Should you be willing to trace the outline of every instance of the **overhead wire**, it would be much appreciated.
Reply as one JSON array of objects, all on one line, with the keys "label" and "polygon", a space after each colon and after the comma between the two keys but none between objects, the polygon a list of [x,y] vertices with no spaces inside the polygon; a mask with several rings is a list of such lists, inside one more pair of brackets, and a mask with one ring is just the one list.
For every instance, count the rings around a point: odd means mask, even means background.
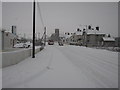
[{"label": "overhead wire", "polygon": [[[45,26],[41,12],[41,10],[39,2],[37,0],[37,8],[39,13],[38,13],[40,17],[43,29],[45,28]],[[43,40],[46,34],[45,31],[44,32],[41,39]]]},{"label": "overhead wire", "polygon": [[41,21],[43,27],[45,27],[43,20],[42,14],[41,13],[41,9],[39,3],[40,2],[37,2],[38,10]]}]

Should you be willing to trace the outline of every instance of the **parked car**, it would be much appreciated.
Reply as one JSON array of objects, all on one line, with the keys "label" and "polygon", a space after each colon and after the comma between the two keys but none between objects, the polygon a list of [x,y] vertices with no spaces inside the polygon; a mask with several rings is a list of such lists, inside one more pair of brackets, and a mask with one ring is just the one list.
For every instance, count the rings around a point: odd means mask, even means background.
[{"label": "parked car", "polygon": [[14,48],[24,48],[25,47],[25,43],[18,43],[14,45]]},{"label": "parked car", "polygon": [[14,48],[27,48],[32,47],[32,44],[29,42],[25,42],[27,43],[19,43],[14,45]]},{"label": "parked car", "polygon": [[54,41],[52,40],[48,40],[48,45],[54,45]]},{"label": "parked car", "polygon": [[61,41],[60,41],[57,43],[61,46],[63,46],[63,42]]},{"label": "parked car", "polygon": [[82,45],[78,42],[71,42],[68,44],[73,45],[80,46]]},{"label": "parked car", "polygon": [[26,48],[32,47],[32,43],[28,42],[27,41],[24,45],[25,49]]}]

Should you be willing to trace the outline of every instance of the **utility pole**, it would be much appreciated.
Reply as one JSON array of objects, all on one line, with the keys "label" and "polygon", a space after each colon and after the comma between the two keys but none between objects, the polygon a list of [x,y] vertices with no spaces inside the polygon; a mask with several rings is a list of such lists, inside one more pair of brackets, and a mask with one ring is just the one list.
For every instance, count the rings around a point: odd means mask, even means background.
[{"label": "utility pole", "polygon": [[32,58],[35,58],[35,0],[34,0],[33,7],[33,47],[32,54]]},{"label": "utility pole", "polygon": [[44,27],[44,33],[45,37],[44,38],[44,43],[46,47],[46,27]]},{"label": "utility pole", "polygon": [[86,48],[87,46],[87,41],[88,43],[87,37],[88,29],[87,28],[87,24],[86,27]]},{"label": "utility pole", "polygon": [[40,40],[40,33],[38,33],[38,40]]},{"label": "utility pole", "polygon": [[23,38],[25,44],[26,40],[26,34],[24,32],[24,38],[23,36],[24,40]]}]

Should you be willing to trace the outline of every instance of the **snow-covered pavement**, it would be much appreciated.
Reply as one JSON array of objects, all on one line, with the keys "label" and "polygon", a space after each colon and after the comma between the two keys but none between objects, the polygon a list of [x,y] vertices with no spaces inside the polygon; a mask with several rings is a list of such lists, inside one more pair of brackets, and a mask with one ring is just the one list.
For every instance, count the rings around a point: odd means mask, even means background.
[{"label": "snow-covered pavement", "polygon": [[44,50],[43,50],[37,54],[35,59],[32,59],[31,57],[13,66],[7,67],[3,69],[2,75],[2,82],[3,88],[117,88],[118,86],[118,53],[105,50],[101,50],[83,47],[77,46],[72,46],[66,45],[64,46],[53,45],[49,46],[46,46]]}]

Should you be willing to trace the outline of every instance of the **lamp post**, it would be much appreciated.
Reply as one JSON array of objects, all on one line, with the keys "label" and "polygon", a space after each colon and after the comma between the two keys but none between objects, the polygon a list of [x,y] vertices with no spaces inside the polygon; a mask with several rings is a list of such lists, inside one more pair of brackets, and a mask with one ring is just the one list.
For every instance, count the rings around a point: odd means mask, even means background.
[{"label": "lamp post", "polygon": [[32,54],[32,58],[35,58],[35,0],[34,0],[33,5],[33,47]]}]

